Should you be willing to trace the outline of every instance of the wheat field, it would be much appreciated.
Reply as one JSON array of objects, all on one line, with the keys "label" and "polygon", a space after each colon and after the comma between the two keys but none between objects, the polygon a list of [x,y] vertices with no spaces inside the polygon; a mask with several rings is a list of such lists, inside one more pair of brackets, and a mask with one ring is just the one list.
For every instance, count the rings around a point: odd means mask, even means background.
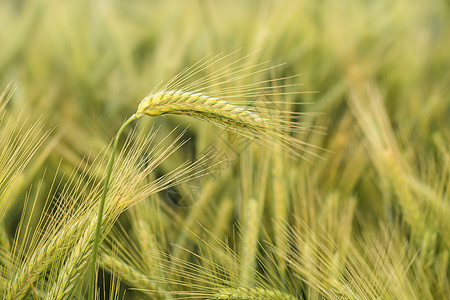
[{"label": "wheat field", "polygon": [[450,2],[442,0],[421,1],[391,0],[214,1],[210,0],[163,1],[71,0],[0,1],[0,299],[369,299],[450,299]]}]

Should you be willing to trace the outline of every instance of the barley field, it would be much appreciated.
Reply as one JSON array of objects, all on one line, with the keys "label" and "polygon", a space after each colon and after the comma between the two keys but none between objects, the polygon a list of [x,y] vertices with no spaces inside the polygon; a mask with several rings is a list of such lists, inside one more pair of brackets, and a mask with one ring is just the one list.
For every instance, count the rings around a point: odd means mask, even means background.
[{"label": "barley field", "polygon": [[0,5],[0,299],[254,299],[450,299],[450,1],[362,0],[239,1],[189,0],[181,1],[55,0],[3,0]]}]

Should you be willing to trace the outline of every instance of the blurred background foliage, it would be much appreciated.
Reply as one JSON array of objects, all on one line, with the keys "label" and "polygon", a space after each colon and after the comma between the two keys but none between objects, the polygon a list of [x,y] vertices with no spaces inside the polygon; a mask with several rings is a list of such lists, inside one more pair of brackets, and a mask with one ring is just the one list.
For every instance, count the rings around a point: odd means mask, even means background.
[{"label": "blurred background foliage", "polygon": [[[254,64],[269,60],[273,65],[284,63],[276,71],[276,77],[302,74],[292,82],[302,84],[301,91],[313,93],[285,95],[290,100],[313,103],[301,109],[321,114],[304,120],[326,129],[325,135],[311,133],[298,136],[309,143],[328,150],[310,162],[294,159],[250,141],[247,147],[229,138],[226,132],[202,121],[170,116],[140,121],[136,126],[137,132],[147,132],[152,125],[160,127],[161,138],[177,126],[189,127],[185,136],[192,138],[176,155],[161,166],[160,175],[187,159],[197,157],[211,145],[230,161],[204,178],[179,186],[140,203],[121,218],[121,223],[128,233],[125,242],[118,234],[110,239],[120,250],[105,249],[101,265],[107,274],[114,259],[135,267],[146,278],[136,281],[124,276],[122,287],[158,289],[142,282],[152,276],[159,278],[161,290],[198,292],[199,298],[236,299],[221,289],[226,287],[248,297],[271,289],[301,298],[388,299],[442,299],[449,295],[450,205],[450,50],[450,3],[446,1],[362,1],[204,1],[119,1],[109,0],[87,1],[24,0],[0,2],[0,87],[5,88],[11,81],[18,86],[7,107],[8,115],[30,123],[39,119],[44,131],[34,131],[36,141],[46,129],[51,132],[28,165],[19,172],[19,181],[11,189],[1,235],[13,241],[26,197],[32,198],[36,186],[49,191],[55,175],[64,182],[76,166],[87,164],[107,146],[125,118],[133,113],[141,99],[156,86],[210,53],[230,53],[242,47],[241,55],[261,50],[245,59]],[[151,292],[128,291],[127,297],[157,297]],[[196,264],[197,279],[188,275],[189,262]],[[40,217],[30,216],[31,224],[36,225]],[[35,202],[42,207],[47,198]],[[217,272],[218,264],[227,271]],[[226,282],[217,279],[226,276]]]}]

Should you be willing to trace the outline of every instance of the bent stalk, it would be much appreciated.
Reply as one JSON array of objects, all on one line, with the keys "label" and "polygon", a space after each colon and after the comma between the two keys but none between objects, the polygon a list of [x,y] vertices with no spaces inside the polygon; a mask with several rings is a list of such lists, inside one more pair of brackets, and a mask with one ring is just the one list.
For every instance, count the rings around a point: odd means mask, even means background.
[{"label": "bent stalk", "polygon": [[118,131],[115,138],[111,155],[108,163],[106,176],[104,181],[104,185],[99,209],[98,218],[93,249],[91,270],[90,279],[89,296],[88,296],[90,300],[94,300],[95,291],[95,287],[96,259],[100,240],[101,228],[105,203],[106,196],[108,191],[108,187],[111,175],[116,151],[118,146],[118,142],[121,135],[125,127],[133,121],[139,118],[135,113],[130,118],[125,121]]}]

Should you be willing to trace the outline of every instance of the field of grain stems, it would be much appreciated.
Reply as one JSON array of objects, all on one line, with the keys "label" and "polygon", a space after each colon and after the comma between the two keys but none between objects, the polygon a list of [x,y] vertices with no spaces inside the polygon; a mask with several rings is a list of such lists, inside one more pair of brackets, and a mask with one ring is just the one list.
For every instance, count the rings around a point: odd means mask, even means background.
[{"label": "field of grain stems", "polygon": [[[0,2],[0,299],[402,299],[449,299],[450,289],[450,1],[417,1],[395,0],[210,1],[11,0]],[[97,231],[99,243],[94,265],[93,259]],[[104,198],[102,217],[97,216]],[[114,144],[116,133],[127,120]]]}]

